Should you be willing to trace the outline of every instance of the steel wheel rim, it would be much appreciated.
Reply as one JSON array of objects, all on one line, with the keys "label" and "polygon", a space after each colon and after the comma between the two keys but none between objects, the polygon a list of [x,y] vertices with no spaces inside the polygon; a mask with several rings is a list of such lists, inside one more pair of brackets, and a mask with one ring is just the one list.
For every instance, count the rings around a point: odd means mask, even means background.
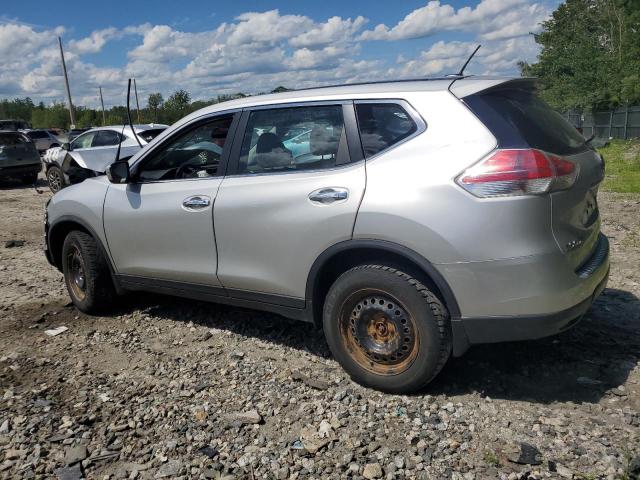
[{"label": "steel wheel rim", "polygon": [[48,173],[48,179],[50,184],[56,192],[60,190],[62,181],[61,182],[60,174],[55,170],[50,170]]},{"label": "steel wheel rim", "polygon": [[69,250],[67,257],[67,282],[72,294],[77,300],[82,301],[86,296],[87,281],[83,257],[79,249],[74,246]]},{"label": "steel wheel rim", "polygon": [[361,367],[370,372],[380,375],[396,375],[405,371],[413,364],[419,349],[419,338],[415,320],[402,303],[389,293],[373,289],[367,289],[352,293],[342,304],[339,320],[342,341],[351,357]]}]

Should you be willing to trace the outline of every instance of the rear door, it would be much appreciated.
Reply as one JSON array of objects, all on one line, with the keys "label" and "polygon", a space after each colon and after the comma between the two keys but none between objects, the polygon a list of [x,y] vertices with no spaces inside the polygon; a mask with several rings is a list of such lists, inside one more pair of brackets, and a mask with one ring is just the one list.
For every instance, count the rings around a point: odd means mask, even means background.
[{"label": "rear door", "polygon": [[359,142],[352,102],[271,106],[244,111],[233,146],[231,170],[222,183],[214,208],[215,231],[219,258],[218,277],[231,296],[250,299],[258,293],[266,294],[263,300],[285,305],[303,305],[308,272],[319,254],[332,245],[351,238],[357,211],[365,188],[365,166]]},{"label": "rear door", "polygon": [[[97,130],[92,140],[91,146],[80,153],[80,158],[75,161],[81,162],[83,167],[98,172],[104,172],[107,166],[114,162],[118,144],[120,140],[121,134],[113,130]],[[121,152],[121,158],[132,154],[127,155],[123,148]]]},{"label": "rear door", "polygon": [[597,202],[598,187],[604,176],[604,166],[601,156],[592,148],[586,144],[583,136],[558,113],[553,110],[535,95],[531,89],[521,88],[512,88],[507,85],[465,98],[465,101],[497,138],[500,148],[535,148],[561,157],[574,163],[577,168],[577,177],[572,187],[568,189],[551,193],[552,230],[559,247],[564,252],[574,268],[582,264],[595,247],[600,229],[600,220]]}]

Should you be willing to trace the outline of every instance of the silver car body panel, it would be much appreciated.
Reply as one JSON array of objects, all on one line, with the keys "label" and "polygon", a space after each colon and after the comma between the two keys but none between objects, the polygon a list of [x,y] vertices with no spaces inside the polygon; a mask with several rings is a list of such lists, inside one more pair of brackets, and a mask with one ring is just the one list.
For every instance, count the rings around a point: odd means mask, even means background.
[{"label": "silver car body panel", "polygon": [[[344,241],[386,241],[399,245],[430,263],[453,293],[460,312],[454,323],[454,335],[458,319],[514,318],[562,314],[581,315],[586,304],[604,287],[609,267],[608,256],[600,258],[586,276],[577,271],[593,255],[599,236],[599,218],[590,223],[583,216],[595,196],[597,159],[591,150],[572,159],[580,164],[581,169],[575,189],[539,196],[477,198],[458,186],[454,179],[465,169],[489,155],[497,146],[496,138],[459,98],[508,82],[531,83],[527,80],[491,77],[341,86],[244,98],[207,107],[189,115],[166,130],[130,159],[132,168],[166,138],[199,119],[219,113],[256,107],[321,101],[404,100],[423,118],[427,130],[364,161],[329,170],[225,177],[110,186],[104,177],[89,180],[56,193],[49,207],[50,223],[70,213],[88,219],[109,251],[116,274],[153,278],[310,301],[304,290],[313,264],[326,250]],[[348,190],[346,201],[326,205],[310,203],[308,194],[329,186]],[[180,204],[190,195],[207,195],[212,203],[205,211],[188,212]],[[532,337],[531,331],[511,338]]]}]

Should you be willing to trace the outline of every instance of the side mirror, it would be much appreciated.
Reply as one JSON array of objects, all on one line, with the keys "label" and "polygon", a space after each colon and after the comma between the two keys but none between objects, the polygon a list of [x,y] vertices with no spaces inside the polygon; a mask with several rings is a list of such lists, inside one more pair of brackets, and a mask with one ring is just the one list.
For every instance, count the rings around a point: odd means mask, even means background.
[{"label": "side mirror", "polygon": [[130,179],[130,175],[129,164],[127,160],[121,160],[116,162],[115,162],[108,167],[106,171],[106,175],[111,183],[120,184],[124,184],[128,183]]},{"label": "side mirror", "polygon": [[69,142],[66,142],[62,144],[61,147],[63,150],[70,151],[72,150],[71,145]]}]

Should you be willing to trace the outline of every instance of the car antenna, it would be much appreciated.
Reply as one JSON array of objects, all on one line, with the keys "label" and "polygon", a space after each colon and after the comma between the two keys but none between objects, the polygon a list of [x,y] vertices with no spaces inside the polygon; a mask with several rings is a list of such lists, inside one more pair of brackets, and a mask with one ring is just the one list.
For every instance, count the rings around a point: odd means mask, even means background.
[{"label": "car antenna", "polygon": [[471,60],[475,55],[482,45],[480,43],[471,54],[463,65],[459,72],[455,74],[451,75],[447,75],[450,76],[462,77],[465,69]]},{"label": "car antenna", "polygon": [[131,116],[130,103],[131,83],[131,79],[130,77],[128,81],[127,102],[127,113],[129,125],[136,140],[140,147],[142,149],[142,145],[133,126]]}]

